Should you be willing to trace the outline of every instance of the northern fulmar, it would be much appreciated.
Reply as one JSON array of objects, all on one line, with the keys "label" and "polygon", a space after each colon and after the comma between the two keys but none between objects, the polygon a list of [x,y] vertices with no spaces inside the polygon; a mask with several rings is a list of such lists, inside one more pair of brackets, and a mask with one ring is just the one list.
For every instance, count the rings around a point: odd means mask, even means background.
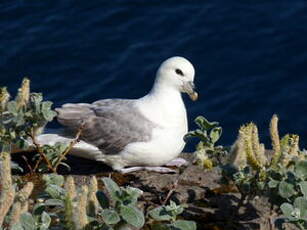
[{"label": "northern fulmar", "polygon": [[[79,143],[75,144],[70,153],[71,154],[104,162],[115,170],[125,173],[141,169],[145,169],[162,172],[169,172],[173,170],[164,167],[160,167],[170,162],[179,156],[185,146],[184,137],[188,130],[188,126],[186,110],[184,103],[182,99],[181,92],[187,93],[192,100],[196,100],[198,95],[194,90],[194,83],[193,83],[195,71],[193,65],[186,59],[182,57],[172,57],[163,62],[158,69],[153,87],[147,95],[138,99],[107,99],[99,100],[91,104],[86,103],[66,104],[59,108],[56,108],[58,122],[63,125],[70,137],[82,126],[82,130]],[[49,134],[44,134],[38,137],[41,143],[48,143],[62,141],[69,141],[72,139],[64,135]]]}]

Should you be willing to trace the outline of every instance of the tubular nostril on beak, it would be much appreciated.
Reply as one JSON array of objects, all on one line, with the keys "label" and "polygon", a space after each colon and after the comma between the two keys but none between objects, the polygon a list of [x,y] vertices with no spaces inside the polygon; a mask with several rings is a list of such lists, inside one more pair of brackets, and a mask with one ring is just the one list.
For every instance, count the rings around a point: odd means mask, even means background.
[{"label": "tubular nostril on beak", "polygon": [[195,86],[193,82],[192,81],[188,81],[188,83],[187,81],[184,87],[184,91],[190,96],[190,98],[194,101],[198,99],[198,95],[196,91],[195,90]]},{"label": "tubular nostril on beak", "polygon": [[196,89],[195,85],[192,81],[188,82],[191,84],[191,87],[193,90]]}]

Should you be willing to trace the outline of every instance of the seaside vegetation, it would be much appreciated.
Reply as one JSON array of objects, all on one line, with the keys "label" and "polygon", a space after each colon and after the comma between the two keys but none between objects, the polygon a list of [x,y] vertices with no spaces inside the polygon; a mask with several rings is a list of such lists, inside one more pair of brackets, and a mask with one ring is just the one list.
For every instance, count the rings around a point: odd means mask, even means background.
[{"label": "seaside vegetation", "polygon": [[[68,229],[75,230],[90,229],[117,230],[132,229],[175,230],[197,230],[197,223],[191,220],[185,220],[182,214],[188,205],[179,203],[169,197],[159,205],[150,205],[145,208],[141,206],[139,200],[143,195],[143,191],[139,188],[128,186],[124,187],[120,186],[108,176],[98,179],[94,176],[89,176],[89,183],[80,186],[71,175],[65,177],[57,174],[58,165],[63,165],[69,169],[69,165],[63,162],[73,145],[78,141],[82,131],[82,126],[74,139],[70,144],[60,143],[53,145],[41,145],[36,139],[48,122],[52,121],[56,114],[52,109],[52,102],[43,100],[42,94],[30,92],[30,81],[25,78],[14,100],[5,87],[0,88],[0,177],[0,230],[27,230]],[[258,197],[264,197],[268,198],[273,213],[274,207],[278,207],[278,218],[274,219],[273,224],[275,229],[284,229],[284,223],[291,223],[299,229],[307,229],[307,152],[299,149],[299,136],[294,134],[288,134],[281,138],[278,131],[278,117],[273,115],[270,125],[270,133],[272,141],[272,151],[266,150],[264,144],[260,143],[257,126],[253,123],[248,123],[240,127],[237,139],[231,148],[216,145],[222,134],[222,128],[218,122],[210,122],[205,118],[200,116],[195,119],[198,128],[185,136],[186,142],[190,137],[199,139],[194,156],[194,163],[206,170],[213,170],[218,167],[221,176],[220,185],[234,186],[240,195],[239,207]],[[11,169],[22,170],[19,166],[11,163],[11,155],[17,151],[30,151],[38,153],[32,158],[33,164],[27,164],[28,170],[31,175],[43,174],[44,185],[41,193],[33,195],[36,183],[24,181],[12,176]],[[103,189],[98,189],[98,180],[103,182]],[[32,202],[28,201],[32,195]]]}]

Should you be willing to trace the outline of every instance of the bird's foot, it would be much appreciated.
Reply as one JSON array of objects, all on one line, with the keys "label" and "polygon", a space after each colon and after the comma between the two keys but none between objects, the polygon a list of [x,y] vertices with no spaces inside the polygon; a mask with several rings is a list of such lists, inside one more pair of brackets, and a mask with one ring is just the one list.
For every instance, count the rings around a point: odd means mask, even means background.
[{"label": "bird's foot", "polygon": [[166,166],[174,167],[178,167],[178,168],[182,166],[186,166],[190,163],[189,162],[182,158],[176,158],[172,160],[165,165]]},{"label": "bird's foot", "polygon": [[176,170],[171,169],[164,167],[145,167],[139,166],[141,167],[132,167],[120,169],[119,172],[123,173],[124,174],[125,174],[138,171],[142,171],[142,170],[154,172],[163,173],[176,173]]}]

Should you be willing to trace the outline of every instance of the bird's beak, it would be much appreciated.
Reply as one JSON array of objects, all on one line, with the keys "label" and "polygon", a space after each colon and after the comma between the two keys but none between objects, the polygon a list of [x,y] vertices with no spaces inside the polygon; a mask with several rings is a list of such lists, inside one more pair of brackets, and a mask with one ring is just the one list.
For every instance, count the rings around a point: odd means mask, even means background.
[{"label": "bird's beak", "polygon": [[198,94],[195,90],[195,86],[193,82],[191,81],[186,82],[184,83],[183,88],[184,92],[186,92],[189,96],[192,101],[196,101],[198,98]]}]

